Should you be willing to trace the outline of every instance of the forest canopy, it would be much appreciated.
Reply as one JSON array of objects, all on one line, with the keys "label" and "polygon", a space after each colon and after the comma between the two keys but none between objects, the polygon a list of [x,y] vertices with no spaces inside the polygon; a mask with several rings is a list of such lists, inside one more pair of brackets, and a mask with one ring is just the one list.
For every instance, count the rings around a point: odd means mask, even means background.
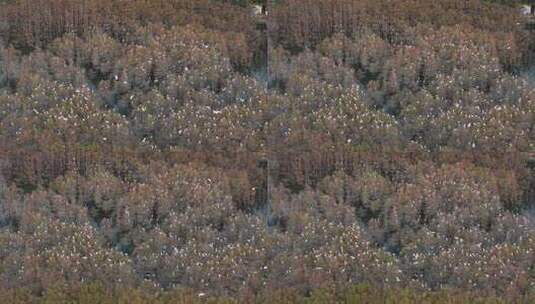
[{"label": "forest canopy", "polygon": [[[531,31],[532,17],[522,15],[515,1],[449,0],[283,0],[275,2],[219,0],[11,0],[0,4],[0,297],[11,303],[246,303],[532,303],[535,299],[535,32]],[[267,5],[267,14],[255,14],[250,5]]]}]

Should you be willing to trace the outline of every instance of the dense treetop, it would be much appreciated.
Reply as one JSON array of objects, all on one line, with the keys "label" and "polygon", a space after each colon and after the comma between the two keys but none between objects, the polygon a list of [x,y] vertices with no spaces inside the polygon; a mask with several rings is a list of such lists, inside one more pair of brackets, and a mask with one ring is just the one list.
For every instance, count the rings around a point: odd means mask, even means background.
[{"label": "dense treetop", "polygon": [[165,0],[12,0],[0,8],[0,295],[15,302],[114,302],[126,299],[131,303],[207,302],[356,303],[378,299],[414,302],[532,302],[535,292],[535,187],[535,174],[528,161],[535,150],[535,83],[533,77],[534,36],[517,8],[481,0],[284,0],[269,5],[266,31],[247,5],[256,1]]}]

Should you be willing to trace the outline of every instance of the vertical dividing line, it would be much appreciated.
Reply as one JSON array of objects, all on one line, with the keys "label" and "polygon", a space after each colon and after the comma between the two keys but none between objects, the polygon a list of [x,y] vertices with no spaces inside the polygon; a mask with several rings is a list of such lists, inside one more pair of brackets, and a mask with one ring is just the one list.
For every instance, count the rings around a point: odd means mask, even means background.
[{"label": "vertical dividing line", "polygon": [[[271,23],[273,11],[274,0],[266,0],[265,7],[265,13],[264,17],[266,26],[265,30],[266,48],[265,58],[266,66],[265,98],[265,102],[269,102],[269,88],[272,77],[271,73],[270,60],[271,40],[270,36],[272,29],[272,23]],[[270,228],[270,221],[272,209],[271,202],[271,183],[270,174],[271,176],[270,167],[270,156],[268,153],[266,161],[266,226]],[[269,150],[271,146],[270,139],[269,135],[266,138],[265,149]]]}]

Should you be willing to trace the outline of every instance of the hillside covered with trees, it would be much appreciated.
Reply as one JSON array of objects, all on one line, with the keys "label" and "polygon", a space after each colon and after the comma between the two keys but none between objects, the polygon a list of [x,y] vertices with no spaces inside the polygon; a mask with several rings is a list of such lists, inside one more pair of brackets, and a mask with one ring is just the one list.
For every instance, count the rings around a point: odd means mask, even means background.
[{"label": "hillside covered with trees", "polygon": [[[274,2],[222,0],[11,0],[0,3],[0,298],[12,303],[531,303],[535,298],[535,34],[530,28],[531,18],[521,15],[516,1],[448,0],[279,0]],[[252,4],[267,5],[267,15],[254,15]]]}]

